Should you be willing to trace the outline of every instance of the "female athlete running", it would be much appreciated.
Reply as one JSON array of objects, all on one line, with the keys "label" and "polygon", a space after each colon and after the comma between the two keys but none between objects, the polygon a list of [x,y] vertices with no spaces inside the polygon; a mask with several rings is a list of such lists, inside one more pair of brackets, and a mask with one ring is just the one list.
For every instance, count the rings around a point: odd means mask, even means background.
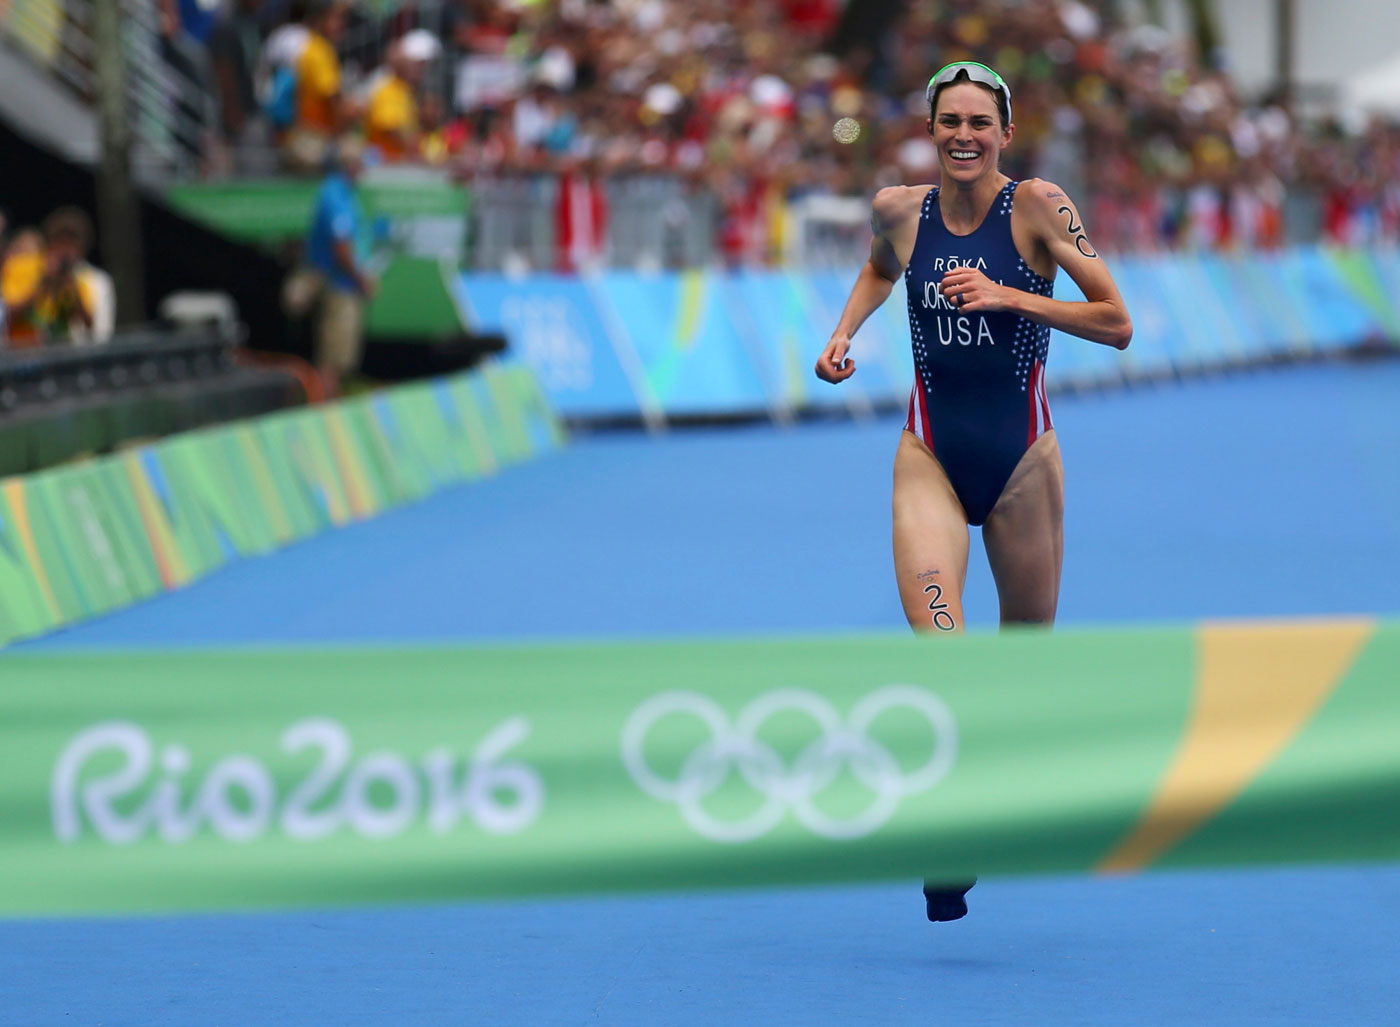
[{"label": "female athlete running", "polygon": [[[980,63],[958,62],[943,68],[928,81],[928,131],[938,150],[942,185],[882,188],[872,204],[873,243],[836,328],[815,366],[818,377],[836,384],[855,374],[855,362],[847,358],[851,337],[904,276],[916,373],[906,423],[894,460],[893,549],[898,589],[907,621],[916,631],[955,632],[964,628],[962,600],[969,549],[968,525],[979,525],[998,594],[1001,624],[1052,624],[1056,614],[1063,549],[1063,470],[1043,379],[1051,328],[1123,350],[1131,340],[1132,324],[1113,279],[1088,239],[1076,206],[1056,185],[1039,179],[1014,182],[998,170],[999,155],[1014,139],[1009,88],[996,72]],[[964,914],[966,888],[925,888],[930,919],[954,919]],[[1056,267],[1064,269],[1084,293],[1084,303],[1052,299]]]}]

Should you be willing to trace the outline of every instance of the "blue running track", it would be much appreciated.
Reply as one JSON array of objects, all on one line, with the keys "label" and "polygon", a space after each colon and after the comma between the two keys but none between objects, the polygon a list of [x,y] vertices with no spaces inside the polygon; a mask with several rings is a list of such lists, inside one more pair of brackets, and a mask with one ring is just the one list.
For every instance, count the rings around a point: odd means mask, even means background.
[{"label": "blue running track", "polygon": [[[917,882],[812,890],[447,905],[435,907],[139,919],[0,922],[0,1024],[509,1023],[702,1024],[768,1022],[999,1024],[1400,1024],[1394,957],[1400,935],[1400,867],[1338,867],[981,882],[971,895],[972,916],[956,924],[924,924]],[[900,423],[887,420],[677,431],[657,440],[623,433],[580,439],[559,455],[220,573],[181,592],[31,643],[21,648],[421,642],[468,639],[640,637],[901,630],[888,548],[890,463]],[[1058,400],[1054,407],[1068,474],[1066,556],[1061,625],[1400,611],[1399,361],[1256,372],[1206,381]],[[995,627],[995,596],[975,539],[966,606],[973,629]]]}]

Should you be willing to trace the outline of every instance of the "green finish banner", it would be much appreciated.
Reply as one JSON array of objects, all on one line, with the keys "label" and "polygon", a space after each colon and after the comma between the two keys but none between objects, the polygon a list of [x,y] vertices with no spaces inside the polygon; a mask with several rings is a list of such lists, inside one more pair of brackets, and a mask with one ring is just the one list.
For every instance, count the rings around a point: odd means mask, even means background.
[{"label": "green finish banner", "polygon": [[267,553],[294,541],[476,479],[562,444],[562,431],[532,374],[522,366],[490,364],[465,374],[383,390],[368,396],[287,411],[181,435],[93,461],[0,480],[0,645],[128,605],[166,589],[182,587],[235,559]]},{"label": "green finish banner", "polygon": [[1400,625],[1360,621],[1103,632],[1015,632],[954,638],[868,637],[682,643],[95,653],[12,653],[0,661],[0,809],[0,913],[14,915],[256,908],[628,889],[654,889],[1055,871],[1129,872],[1153,866],[1400,858]]}]

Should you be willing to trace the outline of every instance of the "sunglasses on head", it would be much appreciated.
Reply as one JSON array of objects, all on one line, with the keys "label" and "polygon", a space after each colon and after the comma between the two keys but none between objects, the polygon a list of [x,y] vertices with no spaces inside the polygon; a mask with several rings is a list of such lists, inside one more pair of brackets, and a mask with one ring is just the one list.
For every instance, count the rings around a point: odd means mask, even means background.
[{"label": "sunglasses on head", "polygon": [[981,63],[968,61],[949,63],[931,77],[926,88],[926,99],[931,109],[937,89],[962,79],[985,85],[999,92],[1007,123],[1011,124],[1011,90],[1003,78],[993,69]]}]

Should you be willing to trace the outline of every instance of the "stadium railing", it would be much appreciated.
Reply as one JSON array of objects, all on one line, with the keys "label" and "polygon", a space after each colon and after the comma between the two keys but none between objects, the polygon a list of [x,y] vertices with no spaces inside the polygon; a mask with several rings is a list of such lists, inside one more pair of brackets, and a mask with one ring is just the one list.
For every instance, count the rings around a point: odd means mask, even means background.
[{"label": "stadium railing", "polygon": [[[198,81],[193,73],[196,63],[167,60],[169,47],[162,47],[158,9],[153,0],[120,0],[127,54],[127,90],[133,141],[133,161],[137,174],[150,182],[197,175],[206,150],[206,136],[213,126],[213,101],[207,83]],[[98,92],[95,68],[96,44],[93,34],[93,0],[16,0],[0,7],[0,40],[25,56],[30,66],[87,106],[93,105]]]},{"label": "stadium railing", "polygon": [[196,427],[264,413],[307,401],[297,375],[283,369],[242,365],[237,358],[237,340],[228,332],[212,326],[205,328],[165,329],[154,327],[119,332],[110,343],[94,346],[51,346],[34,349],[0,351],[0,475],[26,473],[85,455],[104,453],[132,440],[155,438]]}]

